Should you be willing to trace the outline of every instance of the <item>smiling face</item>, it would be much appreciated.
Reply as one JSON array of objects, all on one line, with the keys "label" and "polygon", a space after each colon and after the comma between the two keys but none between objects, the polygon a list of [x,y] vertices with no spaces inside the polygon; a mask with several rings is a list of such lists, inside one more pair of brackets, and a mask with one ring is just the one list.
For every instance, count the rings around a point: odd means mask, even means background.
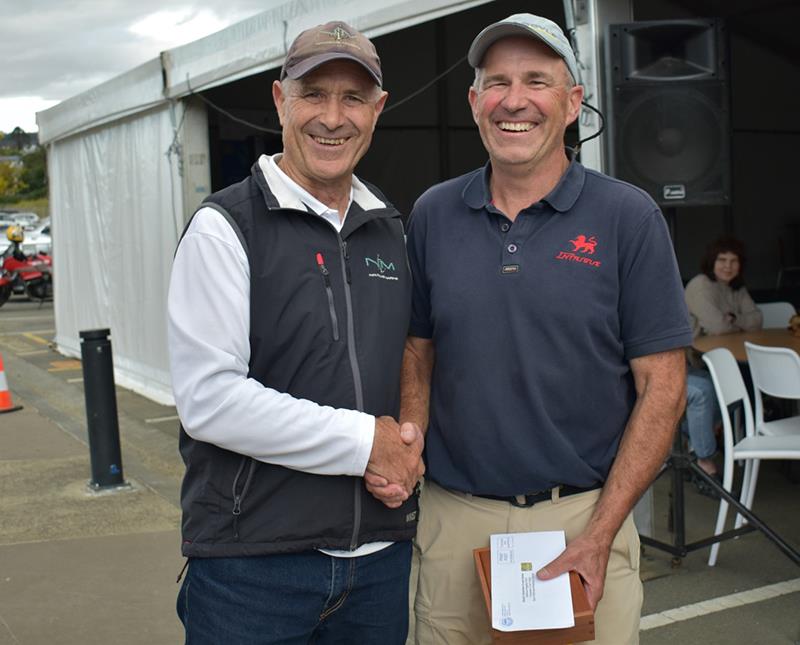
[{"label": "smiling face", "polygon": [[324,64],[300,79],[273,82],[273,96],[283,130],[283,155],[279,164],[283,171],[312,194],[325,190],[349,188],[353,171],[357,163],[368,149],[377,120],[388,94],[380,90],[366,71],[355,62],[336,60]]},{"label": "smiling face", "polygon": [[717,255],[713,269],[716,280],[724,284],[729,284],[739,275],[740,269],[740,261],[738,256],[732,252],[722,252]]},{"label": "smiling face", "polygon": [[477,86],[469,89],[469,100],[473,115],[494,168],[502,166],[528,166],[531,171],[544,162],[560,162],[564,159],[563,140],[565,128],[578,117],[584,88],[572,84],[570,75],[562,59],[545,44],[529,37],[508,37],[498,41],[487,50],[477,77]]}]

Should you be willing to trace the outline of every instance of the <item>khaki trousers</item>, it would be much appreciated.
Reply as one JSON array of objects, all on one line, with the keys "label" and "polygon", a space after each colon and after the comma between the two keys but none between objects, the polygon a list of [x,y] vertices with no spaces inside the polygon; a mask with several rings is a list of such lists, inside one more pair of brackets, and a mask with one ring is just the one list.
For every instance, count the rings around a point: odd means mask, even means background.
[{"label": "khaki trousers", "polygon": [[[488,644],[490,627],[474,564],[473,549],[489,546],[489,534],[564,529],[568,543],[582,532],[589,520],[600,494],[599,490],[541,502],[529,508],[517,508],[506,502],[485,499],[447,490],[431,482],[425,482],[420,496],[420,520],[414,547],[415,561],[411,578],[411,600],[415,615],[408,643],[424,645]],[[639,538],[630,514],[613,542],[603,596],[595,611],[596,644],[621,645],[637,643],[642,597],[642,587],[639,576]]]}]

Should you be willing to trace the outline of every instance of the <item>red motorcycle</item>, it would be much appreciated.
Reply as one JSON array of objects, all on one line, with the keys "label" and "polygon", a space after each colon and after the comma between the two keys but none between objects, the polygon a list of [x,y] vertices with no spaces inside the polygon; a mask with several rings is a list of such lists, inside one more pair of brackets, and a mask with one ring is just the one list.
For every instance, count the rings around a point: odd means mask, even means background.
[{"label": "red motorcycle", "polygon": [[12,246],[2,255],[2,270],[0,274],[0,306],[6,302],[12,293],[24,294],[33,299],[42,301],[52,296],[52,262],[49,255],[42,253],[37,253],[33,255],[25,255]]}]

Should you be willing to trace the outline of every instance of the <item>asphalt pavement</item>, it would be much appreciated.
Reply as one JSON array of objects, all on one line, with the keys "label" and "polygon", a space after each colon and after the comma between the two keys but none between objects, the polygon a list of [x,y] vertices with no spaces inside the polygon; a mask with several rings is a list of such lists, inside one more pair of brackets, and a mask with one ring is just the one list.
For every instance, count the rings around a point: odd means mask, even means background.
[{"label": "asphalt pavement", "polygon": [[[177,450],[177,419],[173,407],[160,405],[117,386],[117,400],[124,476],[130,486],[119,492],[96,494],[87,486],[91,471],[80,360],[58,354],[52,346],[54,327],[52,303],[40,305],[16,296],[0,309],[0,351],[13,401],[24,409],[0,415],[0,645],[80,644],[161,645],[182,643],[182,630],[173,610],[181,566],[179,494],[182,465]],[[641,555],[645,593],[641,641],[645,645],[673,643],[732,644],[800,644],[800,568],[758,531],[722,543],[717,567],[707,567],[708,547],[675,561],[667,552],[648,546]],[[784,463],[763,464],[753,511],[795,549],[800,548],[800,484],[797,471]],[[717,503],[685,484],[687,543],[711,535],[716,515]],[[674,545],[674,535],[667,531],[669,471],[654,486],[655,538]]]},{"label": "asphalt pavement", "polygon": [[176,579],[181,567],[179,493],[182,465],[177,450],[177,421],[174,408],[160,405],[119,387],[117,394],[123,474],[130,487],[118,493],[96,494],[87,487],[91,472],[80,361],[60,355],[50,346],[54,333],[52,302],[40,305],[15,296],[0,309],[0,349],[14,405],[22,405],[24,409],[0,415],[0,645],[81,644],[156,645],[182,643],[182,630],[175,614]]}]

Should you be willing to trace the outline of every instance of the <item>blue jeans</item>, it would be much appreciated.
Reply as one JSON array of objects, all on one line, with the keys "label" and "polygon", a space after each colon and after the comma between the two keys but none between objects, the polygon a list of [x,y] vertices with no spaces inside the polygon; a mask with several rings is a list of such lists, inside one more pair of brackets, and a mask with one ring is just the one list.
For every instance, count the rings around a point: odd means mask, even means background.
[{"label": "blue jeans", "polygon": [[698,458],[710,458],[716,453],[717,447],[714,426],[721,418],[713,383],[708,372],[690,367],[687,376],[687,403],[684,420],[681,425],[681,429],[688,434],[692,449]]},{"label": "blue jeans", "polygon": [[185,628],[186,645],[247,645],[327,643],[404,644],[408,629],[408,589],[412,542],[404,540],[373,554],[354,558],[337,558],[315,551],[254,557],[212,558],[192,558],[177,600],[178,614]]}]

